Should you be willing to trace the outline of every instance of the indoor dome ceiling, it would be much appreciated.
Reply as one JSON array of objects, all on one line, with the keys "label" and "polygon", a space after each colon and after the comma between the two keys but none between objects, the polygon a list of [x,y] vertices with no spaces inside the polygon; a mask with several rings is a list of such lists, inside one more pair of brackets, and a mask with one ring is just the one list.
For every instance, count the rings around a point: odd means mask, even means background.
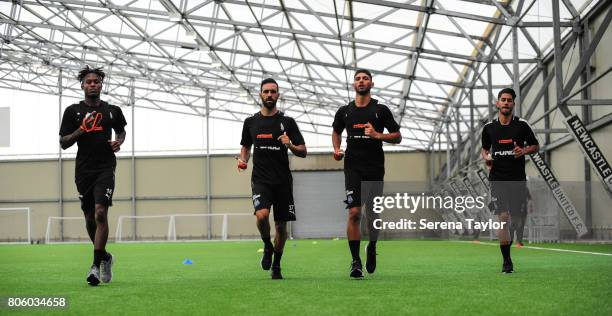
[{"label": "indoor dome ceiling", "polygon": [[[133,103],[138,107],[202,116],[206,115],[205,100],[208,96],[210,118],[240,122],[255,111],[259,82],[265,77],[275,77],[279,82],[282,94],[281,108],[298,121],[304,132],[330,135],[334,112],[353,95],[350,85],[354,69],[366,68],[372,71],[375,84],[372,94],[390,107],[401,124],[404,137],[403,146],[412,149],[430,149],[447,121],[454,136],[457,128],[468,132],[470,125],[469,92],[472,88],[475,120],[488,116],[488,86],[495,90],[507,86],[528,73],[552,48],[552,17],[550,1],[426,0],[400,1],[342,0],[260,0],[254,1],[222,0],[44,1],[16,1],[0,3],[0,19],[3,42],[0,48],[0,87],[54,94],[58,93],[58,78],[62,78],[62,94],[79,97],[82,92],[74,77],[83,64],[104,68],[108,74],[105,92],[110,101],[122,106]],[[568,27],[593,2],[563,0],[561,7],[561,27]],[[489,64],[492,74],[489,80],[486,69]]]}]

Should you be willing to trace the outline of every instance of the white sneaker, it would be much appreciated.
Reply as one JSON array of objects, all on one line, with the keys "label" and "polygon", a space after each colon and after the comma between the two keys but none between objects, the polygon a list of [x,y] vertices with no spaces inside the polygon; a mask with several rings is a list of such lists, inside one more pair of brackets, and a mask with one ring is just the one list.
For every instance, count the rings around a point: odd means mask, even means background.
[{"label": "white sneaker", "polygon": [[107,260],[102,260],[100,264],[100,274],[102,282],[107,283],[111,282],[112,278],[112,267],[114,263],[114,258],[111,253],[107,254],[111,257]]},{"label": "white sneaker", "polygon": [[93,263],[88,273],[87,280],[88,284],[92,286],[97,286],[100,282],[100,272],[98,267],[94,264]]}]

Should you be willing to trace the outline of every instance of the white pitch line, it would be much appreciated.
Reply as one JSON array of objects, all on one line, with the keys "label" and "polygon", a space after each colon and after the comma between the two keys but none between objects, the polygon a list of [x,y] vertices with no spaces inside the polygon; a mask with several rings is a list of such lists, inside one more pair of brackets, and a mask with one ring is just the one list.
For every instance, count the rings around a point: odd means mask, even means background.
[{"label": "white pitch line", "polygon": [[[612,256],[612,253],[605,253],[593,252],[583,251],[573,250],[554,248],[550,248],[531,246],[523,246],[523,248],[552,251],[563,252],[577,253],[594,255],[607,256]],[[499,244],[483,242],[476,243],[469,241],[453,241],[456,242],[463,243],[478,244],[494,246],[498,246]]]}]

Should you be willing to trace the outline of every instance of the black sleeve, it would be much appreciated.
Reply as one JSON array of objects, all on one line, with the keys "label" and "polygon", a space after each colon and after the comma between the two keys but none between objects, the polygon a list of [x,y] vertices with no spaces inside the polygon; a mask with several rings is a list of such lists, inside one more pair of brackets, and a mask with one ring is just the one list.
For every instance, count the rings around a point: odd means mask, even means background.
[{"label": "black sleeve", "polygon": [[488,150],[490,149],[492,144],[492,139],[491,141],[490,136],[488,130],[488,125],[483,128],[481,140],[482,146],[483,149]]},{"label": "black sleeve", "polygon": [[335,115],[334,120],[332,125],[334,132],[341,135],[345,127],[345,120],[344,122],[346,110],[346,106],[341,106],[338,110]]},{"label": "black sleeve", "polygon": [[243,125],[242,136],[240,144],[245,147],[249,147],[251,146],[253,142],[250,133],[250,123],[251,119],[250,117],[245,120]]},{"label": "black sleeve", "polygon": [[74,111],[72,107],[68,107],[64,112],[60,128],[59,134],[60,136],[64,136],[68,135],[72,133],[78,128],[80,124],[81,123],[77,121],[77,118]]},{"label": "black sleeve", "polygon": [[115,106],[111,109],[113,110],[112,127],[115,132],[115,133],[119,134],[124,132],[125,131],[125,127],[127,124],[126,120],[124,116],[120,107]]},{"label": "black sleeve", "polygon": [[380,116],[385,128],[390,132],[388,133],[393,133],[397,132],[401,129],[400,128],[398,124],[395,120],[390,110],[387,106],[383,105],[378,105],[381,107],[380,110]]},{"label": "black sleeve", "polygon": [[303,145],[306,143],[305,142],[297,124],[293,118],[287,117],[288,133],[289,138],[294,145]]},{"label": "black sleeve", "polygon": [[530,146],[533,145],[539,145],[539,143],[533,131],[527,122],[523,122],[525,137],[526,145]]}]

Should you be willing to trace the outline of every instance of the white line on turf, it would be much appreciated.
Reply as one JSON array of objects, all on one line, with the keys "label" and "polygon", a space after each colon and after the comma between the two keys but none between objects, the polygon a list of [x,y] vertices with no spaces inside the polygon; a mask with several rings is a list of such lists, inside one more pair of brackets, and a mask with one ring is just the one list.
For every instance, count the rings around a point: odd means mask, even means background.
[{"label": "white line on turf", "polygon": [[[573,250],[554,248],[550,248],[531,246],[523,246],[523,248],[540,250],[544,250],[560,252],[564,252],[577,253],[594,255],[607,256],[612,256],[612,253],[607,253],[593,252],[583,251]],[[475,243],[471,241],[453,241],[455,242],[464,243],[477,244],[493,246],[497,246],[500,244],[494,243],[483,242]]]}]

